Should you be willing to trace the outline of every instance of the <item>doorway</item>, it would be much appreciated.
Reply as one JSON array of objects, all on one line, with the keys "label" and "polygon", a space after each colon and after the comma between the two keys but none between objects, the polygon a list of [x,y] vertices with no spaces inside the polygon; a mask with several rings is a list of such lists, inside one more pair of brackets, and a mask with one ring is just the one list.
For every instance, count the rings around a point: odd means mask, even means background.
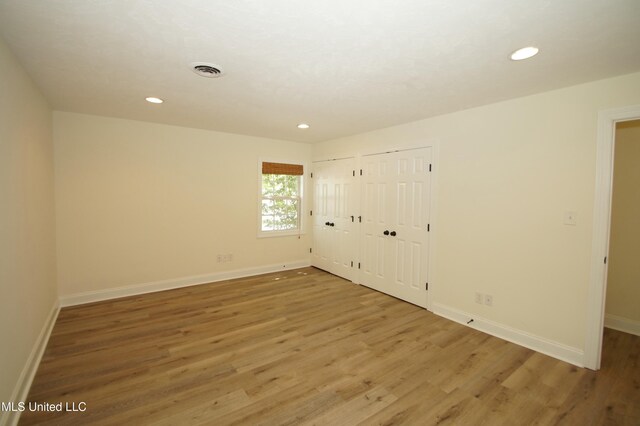
[{"label": "doorway", "polygon": [[602,111],[598,114],[598,129],[596,149],[596,172],[593,227],[591,273],[587,304],[587,315],[583,365],[588,368],[594,370],[600,369],[605,315],[605,296],[607,285],[607,278],[611,216],[611,209],[613,174],[613,160],[615,141],[615,128],[617,123],[640,119],[640,104],[626,107]]},{"label": "doorway", "polygon": [[640,123],[640,119],[616,123],[615,135],[613,178],[609,254],[605,308],[605,327],[640,336],[640,265],[637,260],[640,249],[640,190]]}]

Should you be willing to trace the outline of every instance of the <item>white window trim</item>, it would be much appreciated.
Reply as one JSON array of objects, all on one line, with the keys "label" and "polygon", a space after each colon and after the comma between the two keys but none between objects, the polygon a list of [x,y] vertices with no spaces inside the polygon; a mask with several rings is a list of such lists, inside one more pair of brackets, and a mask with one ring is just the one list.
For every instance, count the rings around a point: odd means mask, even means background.
[{"label": "white window trim", "polygon": [[[267,238],[293,236],[301,236],[306,234],[306,223],[307,219],[305,213],[307,210],[306,190],[307,182],[306,176],[309,172],[306,162],[294,159],[272,158],[259,158],[257,166],[257,189],[258,195],[257,200],[257,238]],[[292,164],[298,164],[303,166],[304,173],[301,177],[300,190],[300,197],[299,228],[294,230],[272,231],[262,231],[262,224],[262,162],[268,162]]]}]

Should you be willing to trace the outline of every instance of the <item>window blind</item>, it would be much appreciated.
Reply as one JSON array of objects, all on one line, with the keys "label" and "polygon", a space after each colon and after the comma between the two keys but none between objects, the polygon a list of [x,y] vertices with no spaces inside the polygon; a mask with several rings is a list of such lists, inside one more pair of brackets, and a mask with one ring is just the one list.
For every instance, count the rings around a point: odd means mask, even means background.
[{"label": "window blind", "polygon": [[266,162],[262,162],[262,174],[269,174],[292,175],[303,175],[303,165],[293,164],[280,163]]}]

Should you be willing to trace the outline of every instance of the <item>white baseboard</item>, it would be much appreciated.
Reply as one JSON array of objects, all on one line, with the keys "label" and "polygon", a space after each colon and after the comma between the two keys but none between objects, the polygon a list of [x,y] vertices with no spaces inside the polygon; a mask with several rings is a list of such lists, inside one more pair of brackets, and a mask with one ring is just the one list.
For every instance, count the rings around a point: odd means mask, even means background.
[{"label": "white baseboard", "polygon": [[606,313],[604,327],[640,336],[640,321],[633,320],[627,318],[609,314]]},{"label": "white baseboard", "polygon": [[[433,303],[433,313],[459,323],[533,350],[580,367],[584,367],[584,354],[583,350],[572,347],[501,324],[436,303]],[[466,324],[472,318],[473,322]]]},{"label": "white baseboard", "polygon": [[310,266],[310,259],[302,260],[235,270],[202,275],[185,277],[153,282],[138,284],[94,291],[73,294],[60,297],[60,306],[65,307],[113,299],[155,292],[232,279],[240,278],[285,270],[295,269]]},{"label": "white baseboard", "polygon": [[[10,401],[15,403],[27,401],[28,393],[45,350],[54,325],[60,310],[60,305],[56,300],[28,357],[22,371],[14,388]],[[18,423],[21,412],[17,411],[13,412],[7,411],[0,414],[0,425],[16,426]]]}]

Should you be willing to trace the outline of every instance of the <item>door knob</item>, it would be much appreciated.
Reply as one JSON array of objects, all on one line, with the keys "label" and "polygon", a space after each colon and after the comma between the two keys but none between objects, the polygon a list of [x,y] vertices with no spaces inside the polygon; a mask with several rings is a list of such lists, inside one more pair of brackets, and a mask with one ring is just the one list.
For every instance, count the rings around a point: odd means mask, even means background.
[{"label": "door knob", "polygon": [[387,230],[386,230],[382,233],[385,235],[389,235],[389,231]]},{"label": "door knob", "polygon": [[390,234],[392,236],[396,236],[396,231],[391,231]]}]

